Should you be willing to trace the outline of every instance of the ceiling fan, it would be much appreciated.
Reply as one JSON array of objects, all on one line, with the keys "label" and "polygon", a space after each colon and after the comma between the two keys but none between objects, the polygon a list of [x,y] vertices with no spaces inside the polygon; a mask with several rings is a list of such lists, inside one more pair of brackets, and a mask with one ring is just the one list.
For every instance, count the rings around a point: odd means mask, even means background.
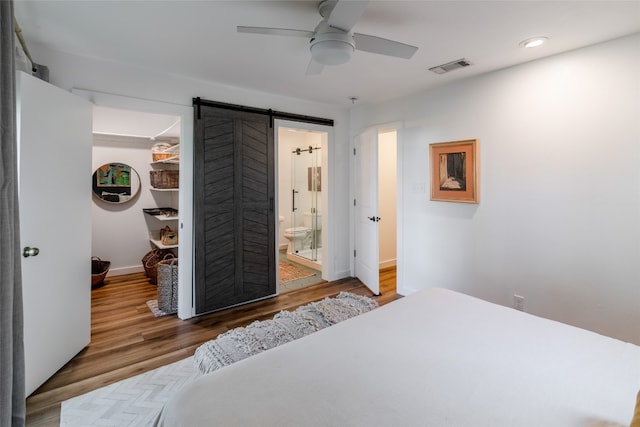
[{"label": "ceiling fan", "polygon": [[342,0],[324,0],[318,5],[318,10],[323,19],[313,31],[291,29],[244,26],[238,26],[237,31],[241,33],[250,33],[270,35],[278,35],[308,38],[312,58],[307,69],[307,74],[319,74],[326,65],[340,65],[349,61],[353,52],[357,50],[406,59],[410,59],[419,48],[410,45],[374,36],[357,33],[351,31],[366,8],[368,1]]}]

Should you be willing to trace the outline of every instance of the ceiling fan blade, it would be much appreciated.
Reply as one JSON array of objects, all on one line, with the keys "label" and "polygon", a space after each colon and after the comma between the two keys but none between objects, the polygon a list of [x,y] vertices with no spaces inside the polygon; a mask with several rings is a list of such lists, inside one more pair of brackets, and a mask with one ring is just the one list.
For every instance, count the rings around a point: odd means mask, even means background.
[{"label": "ceiling fan blade", "polygon": [[292,29],[275,28],[263,27],[237,26],[237,32],[242,33],[248,33],[268,35],[274,35],[287,36],[298,37],[311,38],[315,32],[311,31]]},{"label": "ceiling fan blade", "polygon": [[410,59],[418,49],[418,47],[374,36],[356,33],[352,34],[356,45],[356,50],[364,51],[379,54],[401,58]]},{"label": "ceiling fan blade", "polygon": [[336,28],[348,33],[354,26],[362,15],[369,1],[355,0],[342,0],[337,2],[330,14],[328,21],[329,26]]},{"label": "ceiling fan blade", "polygon": [[306,75],[320,75],[324,68],[324,65],[316,61],[312,58],[309,63],[306,71]]}]

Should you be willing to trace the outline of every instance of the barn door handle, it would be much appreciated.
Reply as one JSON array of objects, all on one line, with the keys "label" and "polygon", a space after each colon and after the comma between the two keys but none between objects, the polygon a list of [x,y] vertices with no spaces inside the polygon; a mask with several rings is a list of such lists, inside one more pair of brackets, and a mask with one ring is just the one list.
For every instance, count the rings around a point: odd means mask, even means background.
[{"label": "barn door handle", "polygon": [[23,257],[37,256],[39,253],[39,249],[37,248],[25,247],[23,250]]}]

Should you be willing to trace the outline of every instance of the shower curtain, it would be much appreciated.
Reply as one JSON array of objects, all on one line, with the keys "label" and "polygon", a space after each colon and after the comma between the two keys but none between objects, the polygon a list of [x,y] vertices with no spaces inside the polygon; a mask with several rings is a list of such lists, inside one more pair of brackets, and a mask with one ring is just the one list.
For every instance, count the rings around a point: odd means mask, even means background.
[{"label": "shower curtain", "polygon": [[24,426],[26,409],[24,375],[23,316],[17,185],[17,154],[15,80],[14,57],[15,52],[13,0],[1,0],[0,5],[0,149],[0,426]]}]

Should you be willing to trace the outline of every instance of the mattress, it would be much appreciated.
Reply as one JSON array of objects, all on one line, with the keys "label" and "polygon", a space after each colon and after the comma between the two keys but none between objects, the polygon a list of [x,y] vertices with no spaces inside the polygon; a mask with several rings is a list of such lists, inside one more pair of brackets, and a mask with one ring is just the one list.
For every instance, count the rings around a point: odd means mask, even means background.
[{"label": "mattress", "polygon": [[444,289],[427,289],[297,340],[241,361],[204,376],[186,386],[167,402],[157,422],[158,426],[504,426],[628,426],[633,414],[636,395],[640,387],[640,347],[564,324],[541,318]]}]

